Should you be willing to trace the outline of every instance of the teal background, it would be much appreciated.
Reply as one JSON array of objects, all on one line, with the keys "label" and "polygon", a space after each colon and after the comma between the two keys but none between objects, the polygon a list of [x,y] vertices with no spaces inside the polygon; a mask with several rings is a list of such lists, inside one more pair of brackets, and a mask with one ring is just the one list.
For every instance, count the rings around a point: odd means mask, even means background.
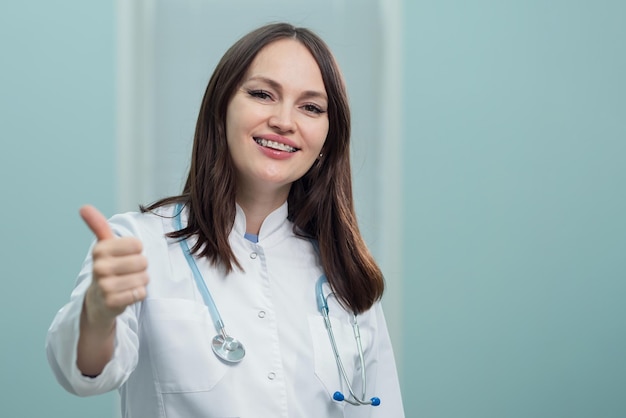
[{"label": "teal background", "polygon": [[[408,1],[404,1],[404,154],[397,157],[404,168],[404,198],[403,293],[404,325],[401,372],[407,417],[447,418],[530,417],[626,417],[626,217],[626,3],[619,1],[511,1]],[[45,359],[44,336],[54,314],[67,299],[91,237],[78,218],[77,207],[89,201],[109,215],[115,210],[115,2],[47,1],[0,2],[0,176],[2,183],[0,246],[3,286],[0,296],[0,415],[10,417],[112,417],[117,413],[113,394],[83,399],[68,394],[56,384]]]},{"label": "teal background", "polygon": [[87,2],[79,0],[47,1],[0,1],[0,177],[2,184],[2,203],[0,207],[0,247],[2,287],[0,294],[0,416],[10,418],[60,417],[67,418],[111,418],[116,410],[113,395],[91,398],[79,398],[66,393],[56,382],[47,364],[44,348],[46,331],[56,311],[67,301],[91,238],[78,215],[78,206],[88,202],[99,206],[104,213],[111,214],[115,206],[114,124],[115,76],[115,16],[112,2]]},{"label": "teal background", "polygon": [[405,171],[404,304],[406,317],[403,379],[407,416],[429,418],[626,417],[626,58],[626,2],[614,1],[470,1],[404,1],[405,51],[405,141],[403,159]]}]

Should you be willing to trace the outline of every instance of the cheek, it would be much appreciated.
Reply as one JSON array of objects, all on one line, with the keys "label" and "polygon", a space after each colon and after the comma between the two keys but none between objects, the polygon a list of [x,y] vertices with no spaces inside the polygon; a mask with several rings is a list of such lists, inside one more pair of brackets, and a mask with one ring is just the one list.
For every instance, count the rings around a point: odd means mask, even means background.
[{"label": "cheek", "polygon": [[321,151],[324,145],[329,132],[329,127],[327,123],[316,127],[310,131],[311,146]]},{"label": "cheek", "polygon": [[245,141],[241,140],[247,135],[248,131],[242,120],[236,116],[232,117],[227,117],[225,127],[226,142],[229,149],[241,147]]},{"label": "cheek", "polygon": [[327,127],[321,134],[321,140],[319,144],[319,150],[322,151],[320,150],[324,147],[329,131]]},{"label": "cheek", "polygon": [[236,139],[246,127],[246,118],[243,118],[242,115],[248,115],[250,111],[243,106],[239,97],[235,96],[228,105],[226,115],[226,122],[225,126],[227,143],[230,145],[234,143]]},{"label": "cheek", "polygon": [[226,118],[226,134],[228,143],[233,143],[238,139],[251,134],[254,130],[257,127],[265,121],[267,117],[263,112],[264,109],[261,109],[249,106],[236,106],[232,105],[228,110]]},{"label": "cheek", "polygon": [[233,132],[235,128],[231,110],[230,105],[227,110],[226,120],[225,127],[225,132],[227,143],[230,146],[232,135],[233,137]]}]

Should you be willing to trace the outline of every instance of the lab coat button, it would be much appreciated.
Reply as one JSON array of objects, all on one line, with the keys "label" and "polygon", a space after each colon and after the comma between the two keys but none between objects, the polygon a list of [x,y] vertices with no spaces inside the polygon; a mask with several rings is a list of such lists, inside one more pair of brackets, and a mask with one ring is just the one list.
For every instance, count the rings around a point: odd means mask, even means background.
[{"label": "lab coat button", "polygon": [[251,259],[255,259],[257,258],[257,254],[256,252],[252,252],[251,254],[250,252],[250,257]]},{"label": "lab coat button", "polygon": [[277,375],[273,372],[270,372],[267,377],[268,377],[269,380],[274,380],[276,376]]},{"label": "lab coat button", "polygon": [[264,318],[266,314],[265,311],[262,310],[258,312],[258,317],[262,319],[263,318]]}]

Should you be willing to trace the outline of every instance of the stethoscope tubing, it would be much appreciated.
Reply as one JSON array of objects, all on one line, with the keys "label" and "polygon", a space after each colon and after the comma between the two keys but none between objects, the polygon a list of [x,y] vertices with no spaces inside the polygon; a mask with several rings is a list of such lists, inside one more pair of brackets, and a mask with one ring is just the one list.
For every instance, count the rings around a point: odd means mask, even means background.
[{"label": "stethoscope tubing", "polygon": [[[192,271],[195,282],[199,289],[204,302],[210,312],[211,317],[213,320],[217,331],[225,337],[225,326],[215,302],[212,297],[210,292],[207,287],[195,262],[192,257],[189,247],[186,240],[181,240],[180,244],[183,250],[183,253]],[[183,229],[182,228],[181,214],[183,207],[180,203],[176,205],[175,211],[177,214],[175,219],[177,230]]]},{"label": "stethoscope tubing", "polygon": [[327,282],[326,276],[322,275],[318,280],[316,284],[316,291],[318,308],[323,317],[325,325],[337,364],[345,384],[352,398],[346,398],[342,393],[337,391],[333,394],[333,398],[337,401],[344,401],[356,406],[361,405],[367,405],[378,406],[380,403],[380,399],[376,397],[366,400],[366,378],[364,357],[359,327],[356,315],[353,314],[351,323],[357,347],[359,358],[361,372],[362,386],[362,394],[360,398],[355,394],[348,377],[339,352],[329,316],[329,311],[327,299],[323,291],[323,284]]},{"label": "stethoscope tubing", "polygon": [[[379,406],[380,398],[374,397],[369,400],[365,400],[366,388],[366,378],[364,357],[357,317],[353,313],[352,320],[352,328],[358,351],[362,382],[362,395],[359,399],[354,392],[347,375],[337,345],[329,315],[327,298],[324,294],[323,285],[328,282],[326,276],[322,274],[316,284],[316,299],[318,308],[323,318],[338,368],[349,391],[351,398],[345,398],[343,394],[338,391],[333,394],[333,399],[337,401],[344,401],[353,405],[366,405]],[[179,243],[186,260],[192,271],[194,279],[216,328],[218,335],[214,338],[212,347],[215,354],[222,359],[230,363],[236,363],[242,360],[245,355],[245,349],[239,341],[229,336],[225,330],[225,326],[215,302],[194,260],[188,245],[185,239],[181,239]],[[175,207],[174,221],[177,230],[182,230],[181,214],[184,206],[179,202]],[[314,248],[319,252],[318,243],[313,241]]]},{"label": "stethoscope tubing", "polygon": [[[228,363],[232,364],[240,362],[245,356],[245,348],[241,342],[227,334],[224,323],[217,307],[192,256],[188,245],[185,239],[181,239],[179,242],[183,253],[193,274],[194,279],[216,328],[218,334],[211,340],[211,347],[214,353],[221,359]],[[183,207],[179,202],[175,209],[175,225],[178,231],[182,229],[181,215]]]}]

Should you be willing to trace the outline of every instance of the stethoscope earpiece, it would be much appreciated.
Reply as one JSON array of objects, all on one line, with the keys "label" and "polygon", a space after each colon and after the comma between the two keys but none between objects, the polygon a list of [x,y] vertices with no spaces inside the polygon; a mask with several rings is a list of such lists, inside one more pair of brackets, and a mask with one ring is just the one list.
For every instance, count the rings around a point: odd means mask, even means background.
[{"label": "stethoscope earpiece", "polygon": [[[333,395],[334,400],[340,402],[344,401],[355,406],[366,405],[379,406],[381,400],[377,397],[373,397],[369,400],[365,400],[366,386],[367,381],[365,370],[365,363],[358,322],[355,313],[353,316],[352,326],[359,357],[362,383],[362,394],[359,398],[354,392],[349,379],[344,368],[337,346],[329,315],[329,311],[328,302],[323,290],[323,285],[328,282],[324,273],[318,280],[316,286],[316,297],[318,308],[324,320],[328,335],[340,374],[350,394],[350,398],[346,398],[340,391],[336,391]],[[316,243],[314,246],[317,249]]]},{"label": "stethoscope earpiece", "polygon": [[379,406],[380,404],[380,399],[377,397],[373,397],[368,401],[361,401],[357,399],[354,401],[346,399],[342,392],[336,391],[333,395],[333,399],[338,402],[345,401],[353,405],[366,405]]}]

